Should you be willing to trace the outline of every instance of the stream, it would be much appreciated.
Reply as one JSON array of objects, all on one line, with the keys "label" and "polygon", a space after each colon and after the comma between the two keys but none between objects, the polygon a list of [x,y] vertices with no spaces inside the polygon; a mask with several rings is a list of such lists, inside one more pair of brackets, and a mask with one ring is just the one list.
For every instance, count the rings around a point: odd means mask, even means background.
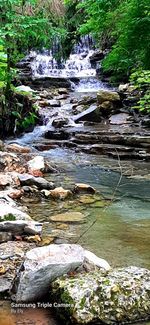
[{"label": "stream", "polygon": [[[56,185],[69,189],[73,189],[73,184],[78,183],[84,183],[89,184],[108,200],[108,205],[101,205],[99,199],[95,196],[92,201],[92,195],[89,201],[84,200],[50,201],[44,198],[41,200],[30,199],[23,203],[28,207],[30,216],[34,219],[45,223],[43,233],[46,238],[54,234],[56,235],[55,243],[78,243],[109,262],[112,267],[132,265],[148,268],[150,267],[150,254],[149,246],[150,238],[149,234],[150,218],[150,179],[131,177],[133,169],[137,171],[137,175],[143,175],[150,174],[150,163],[142,161],[123,161],[120,166],[119,161],[99,155],[89,154],[78,152],[72,148],[57,147],[53,149],[42,151],[37,153],[47,158],[51,163],[55,164],[62,171],[59,173],[46,175],[47,180],[54,181]],[[81,123],[75,124],[71,117],[71,110],[70,97],[82,98],[86,93],[94,93],[101,88],[108,89],[108,86],[99,81],[96,76],[96,70],[91,67],[89,58],[93,51],[86,44],[77,47],[63,67],[59,68],[53,58],[51,53],[38,54],[33,64],[33,74],[37,76],[75,76],[81,79],[77,85],[73,85],[73,90],[70,94],[69,99],[64,100],[60,108],[54,108],[54,114],[57,110],[57,117],[68,117],[70,127],[77,127],[82,129],[86,127]],[[11,140],[10,142],[16,142],[23,145],[28,145],[32,147],[33,151],[37,152],[36,145],[49,142],[42,135],[48,130],[55,130],[52,125],[53,117],[49,116],[48,110],[44,109],[48,122],[44,125],[35,127],[32,133],[28,133],[19,138]],[[24,316],[18,315],[15,323],[6,323],[9,324],[19,324],[52,325],[59,324],[51,317],[47,316],[47,310],[39,312],[32,311],[27,315],[24,311]],[[86,217],[84,222],[78,223],[68,223],[65,229],[59,229],[56,222],[49,222],[51,216],[69,211],[73,213],[75,211],[82,212]],[[33,322],[27,322],[26,318],[31,318]]]}]

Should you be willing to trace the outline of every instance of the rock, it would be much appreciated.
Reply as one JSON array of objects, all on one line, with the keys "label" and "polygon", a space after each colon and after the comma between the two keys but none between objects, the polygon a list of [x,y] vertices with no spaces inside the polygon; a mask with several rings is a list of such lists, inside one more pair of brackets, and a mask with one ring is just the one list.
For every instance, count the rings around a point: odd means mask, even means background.
[{"label": "rock", "polygon": [[14,234],[20,234],[18,235],[25,234],[30,234],[32,235],[41,234],[42,228],[42,224],[34,221],[22,220],[17,220],[15,221],[6,221],[0,222],[0,231],[9,232],[13,233]]},{"label": "rock", "polygon": [[76,104],[74,108],[73,106],[73,113],[76,114],[82,113],[82,112],[86,110],[86,107],[83,105],[76,106]]},{"label": "rock", "polygon": [[91,106],[87,109],[83,111],[84,112],[78,114],[74,116],[72,116],[72,118],[75,122],[84,121],[91,121],[100,122],[101,118],[100,117],[99,110],[98,110],[96,105],[93,105]]},{"label": "rock", "polygon": [[68,212],[55,215],[50,217],[50,220],[55,222],[72,223],[76,223],[84,221],[85,216],[82,213],[74,211],[70,211],[72,212]]},{"label": "rock", "polygon": [[30,221],[32,220],[28,214],[18,209],[13,207],[8,204],[1,202],[0,203],[0,208],[1,206],[0,213],[0,221],[11,220],[19,220]]},{"label": "rock", "polygon": [[79,202],[83,204],[90,204],[95,203],[95,198],[94,198],[92,194],[92,196],[88,194],[88,196],[86,193],[85,195],[81,195],[79,199]]},{"label": "rock", "polygon": [[35,91],[28,86],[22,85],[15,88],[15,89],[20,92],[25,92],[29,93],[32,92],[30,93],[35,92]]},{"label": "rock", "polygon": [[6,270],[6,273],[0,276],[0,298],[8,296],[9,297],[13,284],[15,278],[20,268],[24,258],[25,251],[34,247],[35,247],[35,244],[24,242],[15,242],[9,241],[9,245],[8,243],[4,243],[0,244],[0,262]]},{"label": "rock", "polygon": [[56,96],[56,100],[62,101],[60,100],[65,100],[70,96],[67,94],[64,94]]},{"label": "rock", "polygon": [[93,195],[96,191],[97,190],[88,184],[80,183],[76,183],[74,189],[75,192],[82,192],[93,193]]},{"label": "rock", "polygon": [[56,188],[55,189],[50,191],[50,196],[55,199],[59,199],[63,200],[71,196],[72,196],[72,192],[69,190],[65,190],[64,188],[60,187]]},{"label": "rock", "polygon": [[70,136],[69,133],[64,130],[54,132],[54,131],[49,130],[49,132],[48,130],[45,134],[45,138],[48,139],[62,140],[66,140],[69,139]]},{"label": "rock", "polygon": [[24,190],[22,189],[19,190],[15,189],[11,189],[13,190],[8,190],[8,196],[13,199],[17,199],[21,198],[22,194],[23,196]]},{"label": "rock", "polygon": [[114,124],[119,125],[130,123],[129,119],[132,117],[128,114],[126,113],[120,113],[118,114],[112,115],[109,119],[110,124]]},{"label": "rock", "polygon": [[120,92],[124,92],[127,91],[129,84],[127,83],[125,84],[120,84],[118,88],[119,93]]},{"label": "rock", "polygon": [[93,104],[94,103],[98,100],[97,99],[96,95],[91,95],[93,96],[86,96],[82,97],[82,99],[78,101],[78,105],[84,105],[84,106]]},{"label": "rock", "polygon": [[82,264],[84,259],[84,251],[81,246],[77,245],[69,245],[65,244],[59,245],[51,244],[51,245],[34,249],[26,253],[26,258],[24,264],[24,271],[21,272],[17,289],[15,297],[15,300],[19,302],[22,301],[33,301],[38,299],[47,293],[49,289],[49,284],[53,281],[58,277],[69,272],[74,270]]},{"label": "rock", "polygon": [[61,105],[60,101],[55,99],[50,100],[48,101],[49,105],[49,106],[54,107],[60,107]]},{"label": "rock", "polygon": [[118,102],[120,101],[120,97],[118,93],[116,92],[109,91],[107,90],[99,90],[97,94],[97,100],[98,104],[101,104],[106,101],[114,102]]},{"label": "rock", "polygon": [[60,118],[56,118],[58,119],[54,119],[52,123],[52,127],[53,125],[55,128],[59,128],[63,127],[63,126],[68,124],[69,120],[68,118],[62,118],[64,119]]},{"label": "rock", "polygon": [[87,250],[85,250],[84,253],[84,257],[85,257],[84,261],[89,263],[92,264],[96,265],[98,267],[106,270],[107,271],[111,269],[111,268],[107,261],[98,257],[94,254],[91,252]]},{"label": "rock", "polygon": [[14,172],[19,172],[21,173],[26,172],[26,167],[24,167],[20,159],[16,154],[12,153],[2,152],[1,150],[0,155],[0,170],[2,171],[9,172],[16,171]]},{"label": "rock", "polygon": [[8,232],[0,232],[0,243],[10,241],[12,240],[12,233]]},{"label": "rock", "polygon": [[69,93],[67,88],[60,88],[59,87],[58,92],[60,95],[67,94],[68,96]]},{"label": "rock", "polygon": [[43,87],[41,88],[48,88],[52,86],[56,87],[60,87],[61,86],[63,88],[71,89],[71,84],[70,80],[69,80],[66,78],[49,77],[48,77],[43,77],[39,78],[32,80],[32,87],[34,87],[36,89]]},{"label": "rock", "polygon": [[37,156],[35,157],[31,160],[27,162],[28,168],[29,171],[30,169],[30,173],[31,172],[36,170],[37,171],[44,171],[45,166],[44,157],[40,156]]},{"label": "rock", "polygon": [[93,62],[99,61],[103,59],[105,55],[105,53],[101,50],[95,50],[94,52],[90,57],[90,61]]},{"label": "rock", "polygon": [[12,144],[6,145],[5,146],[5,150],[8,150],[9,152],[24,153],[30,153],[31,151],[32,150],[28,147],[18,145],[20,144],[13,143]]},{"label": "rock", "polygon": [[35,185],[36,186],[40,189],[52,189],[54,188],[54,184],[51,182],[46,181],[44,178],[40,177],[35,177],[31,175],[27,174],[18,174],[19,179],[22,186],[31,186]]},{"label": "rock", "polygon": [[3,151],[4,148],[4,144],[2,140],[0,140],[0,151]]},{"label": "rock", "polygon": [[102,272],[91,272],[86,274],[82,274],[72,278],[66,277],[56,280],[52,285],[53,300],[58,302],[56,307],[63,306],[64,303],[67,308],[59,308],[59,315],[62,316],[65,314],[65,318],[77,324],[95,324],[99,323],[110,324],[132,323],[144,320],[149,319],[150,305],[150,271],[145,268],[132,267],[120,268],[108,271],[106,273]]},{"label": "rock", "polygon": [[20,184],[19,177],[18,179],[17,174],[12,172],[13,173],[0,173],[0,187],[4,187],[8,186],[8,185],[13,187],[14,186],[19,186]]},{"label": "rock", "polygon": [[102,110],[110,112],[110,111],[114,109],[114,106],[112,102],[110,101],[105,101],[100,105],[99,109],[102,111]]}]

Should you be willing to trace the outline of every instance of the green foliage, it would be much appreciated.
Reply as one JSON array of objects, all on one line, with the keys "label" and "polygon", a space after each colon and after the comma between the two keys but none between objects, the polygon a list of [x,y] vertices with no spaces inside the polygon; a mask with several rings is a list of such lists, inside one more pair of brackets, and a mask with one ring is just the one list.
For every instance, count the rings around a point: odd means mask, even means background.
[{"label": "green foliage", "polygon": [[129,76],[133,68],[150,69],[150,1],[148,0],[108,0],[88,0],[81,3],[77,6],[84,9],[85,15],[85,19],[79,31],[84,34],[92,32],[97,41],[99,46],[110,49],[109,53],[103,62],[103,69],[106,71],[111,71],[118,79]]},{"label": "green foliage", "polygon": [[130,81],[136,86],[139,91],[143,91],[143,95],[142,96],[135,107],[133,108],[135,108],[142,112],[149,113],[150,113],[150,70],[140,70],[132,73],[130,77]]}]

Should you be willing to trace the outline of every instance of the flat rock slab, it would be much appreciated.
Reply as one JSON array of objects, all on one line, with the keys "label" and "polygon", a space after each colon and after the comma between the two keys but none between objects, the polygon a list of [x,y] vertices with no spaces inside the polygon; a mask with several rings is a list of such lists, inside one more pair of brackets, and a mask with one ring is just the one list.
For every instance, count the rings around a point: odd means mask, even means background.
[{"label": "flat rock slab", "polygon": [[143,320],[149,319],[150,315],[150,271],[145,268],[131,267],[115,269],[107,272],[99,272],[83,274],[72,278],[66,277],[55,281],[52,286],[52,290],[54,299],[57,303],[64,304],[67,308],[59,308],[59,316],[64,316],[73,323],[78,324],[88,324],[92,322],[92,324],[102,323],[106,324],[131,323],[137,322]]},{"label": "flat rock slab", "polygon": [[110,124],[114,124],[119,125],[130,123],[130,120],[129,120],[131,116],[129,114],[125,113],[119,113],[121,114],[117,114],[113,115],[109,118]]},{"label": "flat rock slab", "polygon": [[34,249],[26,253],[26,258],[24,264],[24,271],[21,272],[20,275],[18,286],[15,298],[16,301],[33,301],[39,298],[48,292],[50,282],[54,281],[54,280],[62,275],[74,270],[82,264],[84,259],[84,251],[82,247],[78,245],[73,245],[65,244],[59,245],[51,244],[51,245]]},{"label": "flat rock slab", "polygon": [[72,223],[77,222],[81,222],[83,221],[85,217],[84,214],[80,213],[81,212],[77,212],[71,211],[73,212],[68,212],[60,214],[55,215],[50,217],[50,219],[51,221],[60,222]]}]

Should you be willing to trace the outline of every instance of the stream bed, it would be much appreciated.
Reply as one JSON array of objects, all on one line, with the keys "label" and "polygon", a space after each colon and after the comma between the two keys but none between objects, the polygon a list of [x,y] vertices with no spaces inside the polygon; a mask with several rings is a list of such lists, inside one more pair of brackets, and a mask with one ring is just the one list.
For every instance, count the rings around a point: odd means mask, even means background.
[{"label": "stream bed", "polygon": [[[45,239],[55,237],[55,243],[77,243],[88,249],[100,257],[106,259],[112,267],[124,266],[128,266],[132,265],[141,267],[150,268],[150,236],[149,232],[150,224],[150,163],[136,160],[121,161],[105,157],[101,155],[86,154],[72,149],[63,148],[59,148],[42,151],[37,154],[43,156],[52,164],[56,165],[60,172],[46,175],[47,181],[54,181],[55,186],[61,186],[67,189],[73,189],[75,183],[82,183],[89,184],[95,188],[98,193],[91,195],[79,197],[75,197],[62,201],[55,201],[51,199],[43,197],[42,199],[38,197],[25,198],[20,202],[28,207],[29,214],[33,219],[44,223],[43,230],[43,235]],[[41,309],[37,308],[20,309],[14,314],[8,302],[1,302],[0,309],[0,316],[2,313],[2,320],[1,325],[60,325],[53,316],[50,309],[44,308]],[[78,77],[84,74],[87,78],[82,79],[75,89],[76,96],[81,97],[90,91],[96,92],[100,88],[106,88],[103,83],[94,78],[96,73],[89,64],[89,60],[86,59],[83,66],[81,51],[79,51],[67,62],[66,73],[77,73]],[[41,126],[37,126],[33,131],[19,138],[11,139],[10,142],[15,142],[32,147],[33,150],[37,155],[36,144],[41,144],[44,140],[43,133],[47,130],[53,130],[51,117],[48,114],[48,124]],[[52,221],[51,217],[66,212],[72,213],[79,212],[84,215],[84,219],[78,222],[58,222]],[[47,65],[51,61],[51,57],[43,56],[37,56],[34,66],[34,74],[37,75],[43,71],[43,75],[47,74]],[[62,117],[70,116],[71,107],[67,101],[61,107],[54,110]],[[70,97],[74,97],[75,93],[71,92]],[[84,128],[82,123],[77,127]],[[68,72],[70,65],[72,70]],[[75,124],[71,121],[73,128]],[[55,72],[59,73],[57,68]],[[76,59],[80,56],[79,60]]]}]

